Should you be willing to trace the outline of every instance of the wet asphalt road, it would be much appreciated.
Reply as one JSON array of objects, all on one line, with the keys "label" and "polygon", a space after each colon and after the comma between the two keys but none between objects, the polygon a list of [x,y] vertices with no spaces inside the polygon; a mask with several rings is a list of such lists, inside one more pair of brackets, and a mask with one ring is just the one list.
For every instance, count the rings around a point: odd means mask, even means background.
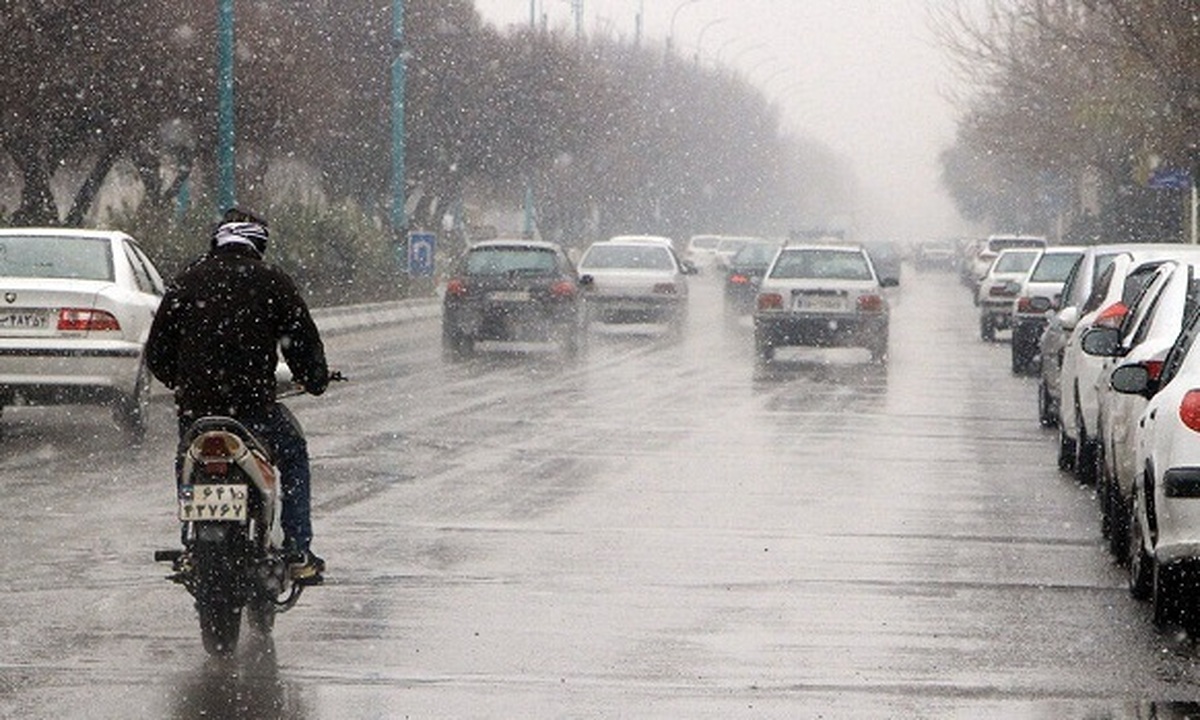
[{"label": "wet asphalt road", "polygon": [[975,309],[952,275],[908,270],[893,298],[892,356],[887,369],[867,365],[856,351],[802,353],[772,372],[755,371],[748,323],[724,319],[715,281],[695,280],[688,332],[681,343],[634,333],[598,333],[585,360],[570,365],[535,347],[449,366],[441,361],[437,319],[329,336],[330,361],[353,379],[324,396],[290,402],[307,427],[314,461],[315,548],[329,561],[328,582],[279,619],[273,642],[247,638],[235,659],[206,660],[189,599],[150,558],[177,538],[170,471],[174,427],[166,397],[153,407],[155,425],[143,447],[129,449],[103,409],[11,409],[4,414],[0,462],[0,718],[287,718],[293,720],[419,717],[862,717],[1107,718],[1184,717],[1200,697],[1200,652],[1180,638],[1158,634],[1101,546],[1093,495],[1055,470],[1053,436],[1036,424],[1035,381],[1008,373],[1008,345],[979,342]]}]

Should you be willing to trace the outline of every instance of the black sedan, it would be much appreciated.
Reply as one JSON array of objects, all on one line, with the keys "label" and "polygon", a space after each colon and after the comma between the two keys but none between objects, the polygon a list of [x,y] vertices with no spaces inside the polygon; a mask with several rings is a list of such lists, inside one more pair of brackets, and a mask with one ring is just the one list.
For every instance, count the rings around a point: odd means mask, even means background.
[{"label": "black sedan", "polygon": [[472,245],[456,263],[446,285],[443,303],[443,346],[447,359],[458,360],[474,355],[476,343],[482,341],[520,342],[557,342],[568,356],[576,356],[586,338],[584,300],[576,270],[560,246],[552,243],[529,240],[489,240]]},{"label": "black sedan", "polygon": [[753,311],[760,281],[780,246],[778,242],[751,242],[742,247],[732,258],[725,272],[724,293],[726,309],[731,312],[746,313]]}]

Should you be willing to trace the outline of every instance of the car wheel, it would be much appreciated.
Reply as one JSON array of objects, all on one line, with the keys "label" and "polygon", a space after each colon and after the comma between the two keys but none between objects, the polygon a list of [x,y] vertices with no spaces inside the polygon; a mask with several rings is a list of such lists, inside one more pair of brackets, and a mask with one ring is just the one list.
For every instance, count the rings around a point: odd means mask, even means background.
[{"label": "car wheel", "polygon": [[1075,461],[1075,447],[1076,443],[1070,438],[1060,426],[1059,431],[1059,437],[1057,463],[1059,469],[1068,472],[1073,470]]},{"label": "car wheel", "polygon": [[989,315],[981,315],[980,320],[980,335],[982,340],[986,342],[993,342],[995,339],[995,328],[992,320]]},{"label": "car wheel", "polygon": [[443,356],[452,363],[470,358],[474,353],[474,343],[472,338],[450,326],[443,325]]},{"label": "car wheel", "polygon": [[757,359],[760,364],[765,365],[773,362],[775,354],[775,348],[768,339],[760,333],[756,333],[755,338],[755,346]]},{"label": "car wheel", "polygon": [[1181,618],[1183,581],[1181,563],[1164,564],[1153,560],[1152,565],[1152,593],[1153,621],[1156,627],[1161,630],[1179,622]]},{"label": "car wheel", "polygon": [[1033,374],[1037,368],[1035,366],[1035,360],[1037,353],[1037,349],[1028,331],[1023,331],[1014,328],[1011,343],[1011,372],[1016,375]]},{"label": "car wheel", "polygon": [[1038,408],[1039,422],[1042,427],[1053,427],[1057,425],[1057,419],[1054,414],[1052,400],[1049,395],[1049,391],[1044,379],[1039,380],[1038,393]]},{"label": "car wheel", "polygon": [[1129,513],[1128,505],[1124,502],[1117,479],[1111,475],[1107,483],[1108,502],[1107,502],[1109,537],[1109,548],[1111,553],[1119,562],[1123,564],[1129,561],[1131,536],[1129,525],[1133,521]]},{"label": "car wheel", "polygon": [[139,443],[145,438],[150,394],[150,374],[143,362],[138,371],[134,387],[130,393],[118,399],[113,407],[114,419],[126,433],[132,442]]},{"label": "car wheel", "polygon": [[1146,600],[1150,598],[1153,584],[1153,559],[1146,549],[1142,526],[1138,513],[1139,507],[1136,496],[1136,491],[1132,491],[1131,496],[1126,506],[1126,514],[1129,519],[1127,533],[1129,580],[1129,590],[1132,597],[1139,600]]}]

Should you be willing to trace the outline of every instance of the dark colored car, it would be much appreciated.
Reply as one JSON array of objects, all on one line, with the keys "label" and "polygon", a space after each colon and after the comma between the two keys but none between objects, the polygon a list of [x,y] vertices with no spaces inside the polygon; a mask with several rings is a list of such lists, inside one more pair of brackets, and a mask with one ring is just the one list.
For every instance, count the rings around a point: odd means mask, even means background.
[{"label": "dark colored car", "polygon": [[725,272],[724,293],[726,309],[732,312],[745,313],[753,311],[760,282],[781,244],[774,242],[751,242],[740,249],[732,258]]},{"label": "dark colored car", "polygon": [[446,285],[443,303],[443,347],[447,358],[455,360],[471,356],[478,341],[526,342],[558,342],[569,357],[577,354],[586,340],[586,310],[576,269],[559,246],[552,243],[528,240],[489,240],[472,245],[455,264]]}]

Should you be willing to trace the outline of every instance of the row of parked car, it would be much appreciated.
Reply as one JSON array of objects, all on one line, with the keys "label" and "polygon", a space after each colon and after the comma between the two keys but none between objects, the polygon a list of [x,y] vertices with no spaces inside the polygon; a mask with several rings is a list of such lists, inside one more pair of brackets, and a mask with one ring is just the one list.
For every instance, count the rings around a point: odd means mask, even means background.
[{"label": "row of parked car", "polygon": [[[1057,465],[1082,483],[1095,486],[1102,534],[1115,558],[1128,567],[1130,593],[1152,602],[1155,624],[1200,633],[1200,348],[1193,349],[1200,327],[1200,247],[1181,244],[1108,244],[1082,247],[1007,248],[998,253],[977,288],[983,340],[994,339],[988,328],[1012,327],[1012,371],[1036,375],[1039,423],[1057,431]],[[984,321],[985,312],[998,319],[1001,295],[1007,296],[1008,320]],[[1023,274],[1004,277],[1000,268],[1027,267]],[[1003,283],[1003,292],[992,292]]]}]

